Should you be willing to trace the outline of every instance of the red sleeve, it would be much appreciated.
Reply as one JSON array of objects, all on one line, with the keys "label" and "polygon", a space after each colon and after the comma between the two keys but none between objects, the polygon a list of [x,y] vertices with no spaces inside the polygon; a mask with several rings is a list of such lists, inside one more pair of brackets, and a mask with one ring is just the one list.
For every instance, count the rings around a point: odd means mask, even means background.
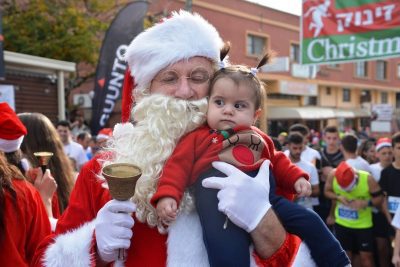
[{"label": "red sleeve", "polygon": [[44,266],[42,262],[42,259],[45,254],[47,248],[53,243],[54,243],[54,238],[57,236],[53,233],[45,237],[39,244],[36,250],[33,258],[30,265],[32,267],[40,267]]},{"label": "red sleeve", "polygon": [[182,138],[177,145],[174,151],[165,164],[161,175],[158,182],[157,189],[151,200],[151,203],[154,207],[160,199],[164,197],[171,197],[175,199],[179,205],[186,187],[191,183],[190,179],[196,159],[196,147],[197,149],[196,140],[201,139],[202,134],[204,131],[195,130]]},{"label": "red sleeve", "polygon": [[102,182],[97,176],[100,171],[101,166],[98,162],[98,159],[105,155],[103,154],[91,159],[81,170],[71,193],[68,206],[59,219],[57,223],[56,234],[62,233],[71,229],[73,229],[81,225],[94,219],[97,215],[98,210],[107,202],[111,199],[109,192],[101,186]]},{"label": "red sleeve", "polygon": [[272,267],[291,266],[294,260],[299,248],[301,242],[300,238],[294,235],[288,233],[284,242],[280,248],[271,256],[267,259],[262,259],[253,251],[253,256],[256,262],[257,266],[264,267]]},{"label": "red sleeve", "polygon": [[293,198],[292,194],[296,194],[294,187],[295,182],[300,178],[303,177],[309,181],[309,175],[301,169],[291,162],[289,158],[285,156],[283,152],[276,151],[272,139],[260,130],[256,128],[254,128],[264,139],[266,143],[266,150],[264,153],[266,158],[270,159],[273,173],[275,177],[277,188],[277,193],[291,199]]},{"label": "red sleeve", "polygon": [[60,217],[61,213],[60,211],[58,197],[57,192],[55,192],[52,198],[52,209],[53,217],[57,219]]},{"label": "red sleeve", "polygon": [[[9,226],[8,232],[17,227],[18,234],[15,234],[11,237],[14,242],[7,243],[7,246],[2,248],[2,253],[9,253],[10,263],[16,263],[16,261],[12,261],[19,252],[21,254],[21,258],[25,258],[28,263],[32,261],[35,252],[41,240],[51,233],[50,225],[46,210],[39,192],[26,180],[13,179],[13,186],[17,194],[17,208],[12,204],[6,206],[7,212],[13,212],[12,215],[6,213]],[[18,252],[12,251],[17,248]]]}]

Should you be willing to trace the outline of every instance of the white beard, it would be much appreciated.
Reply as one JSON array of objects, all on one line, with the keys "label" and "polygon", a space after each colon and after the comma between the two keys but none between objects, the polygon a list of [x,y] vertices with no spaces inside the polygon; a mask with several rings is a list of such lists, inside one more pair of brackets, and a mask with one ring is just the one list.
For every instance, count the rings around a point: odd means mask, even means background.
[{"label": "white beard", "polygon": [[[136,216],[140,221],[145,222],[150,226],[157,226],[160,232],[165,232],[165,229],[159,221],[156,214],[154,207],[150,204],[150,200],[156,190],[157,182],[166,161],[171,155],[174,150],[179,139],[185,134],[204,124],[207,107],[207,101],[205,98],[197,101],[188,101],[162,95],[155,94],[141,98],[132,111],[132,116],[137,122],[134,127],[131,123],[117,124],[114,129],[113,137],[109,143],[107,150],[111,151],[113,156],[101,163],[103,166],[113,163],[131,163],[141,168],[142,174],[137,183],[133,200],[137,206]],[[181,209],[189,210],[193,208],[193,201],[189,194],[186,193],[180,205]]]}]

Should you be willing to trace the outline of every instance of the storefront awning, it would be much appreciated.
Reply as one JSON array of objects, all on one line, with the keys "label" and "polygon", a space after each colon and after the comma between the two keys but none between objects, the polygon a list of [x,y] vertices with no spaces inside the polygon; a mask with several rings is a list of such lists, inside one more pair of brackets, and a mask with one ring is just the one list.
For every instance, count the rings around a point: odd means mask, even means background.
[{"label": "storefront awning", "polygon": [[271,120],[288,119],[318,120],[338,118],[350,118],[369,117],[371,112],[361,109],[341,109],[322,107],[267,107],[267,118]]}]

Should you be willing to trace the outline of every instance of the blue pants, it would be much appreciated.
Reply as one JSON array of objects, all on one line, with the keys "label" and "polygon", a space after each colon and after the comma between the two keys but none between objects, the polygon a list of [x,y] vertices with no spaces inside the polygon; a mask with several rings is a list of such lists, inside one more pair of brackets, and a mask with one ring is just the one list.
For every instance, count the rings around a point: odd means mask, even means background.
[{"label": "blue pants", "polygon": [[[244,230],[229,221],[226,229],[222,228],[226,219],[226,215],[218,211],[218,203],[217,194],[218,190],[205,188],[201,186],[201,181],[206,178],[212,176],[223,177],[226,175],[213,168],[201,174],[195,186],[195,191],[196,207],[199,215],[203,233],[203,238],[211,267],[245,267],[250,265],[250,257],[249,246],[251,242],[250,235]],[[290,233],[298,235],[309,247],[313,258],[318,266],[336,266],[341,267],[350,263],[349,259],[339,243],[316,213],[292,202],[280,196],[275,195],[275,179],[270,171],[270,201],[276,214],[280,219],[285,229]],[[257,170],[246,173],[253,177],[259,172]]]}]

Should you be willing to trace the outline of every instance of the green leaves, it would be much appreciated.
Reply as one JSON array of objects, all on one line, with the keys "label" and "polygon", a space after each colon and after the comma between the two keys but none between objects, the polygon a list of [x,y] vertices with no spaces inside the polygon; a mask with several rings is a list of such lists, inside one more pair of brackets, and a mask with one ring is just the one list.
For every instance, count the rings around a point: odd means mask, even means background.
[{"label": "green leaves", "polygon": [[30,0],[25,5],[14,3],[17,1],[6,1],[0,6],[3,11],[3,24],[4,46],[6,50],[79,63],[82,62],[88,63],[94,66],[97,62],[100,49],[104,34],[114,16],[124,5],[127,1],[118,1],[118,5],[113,1],[87,0]]}]

